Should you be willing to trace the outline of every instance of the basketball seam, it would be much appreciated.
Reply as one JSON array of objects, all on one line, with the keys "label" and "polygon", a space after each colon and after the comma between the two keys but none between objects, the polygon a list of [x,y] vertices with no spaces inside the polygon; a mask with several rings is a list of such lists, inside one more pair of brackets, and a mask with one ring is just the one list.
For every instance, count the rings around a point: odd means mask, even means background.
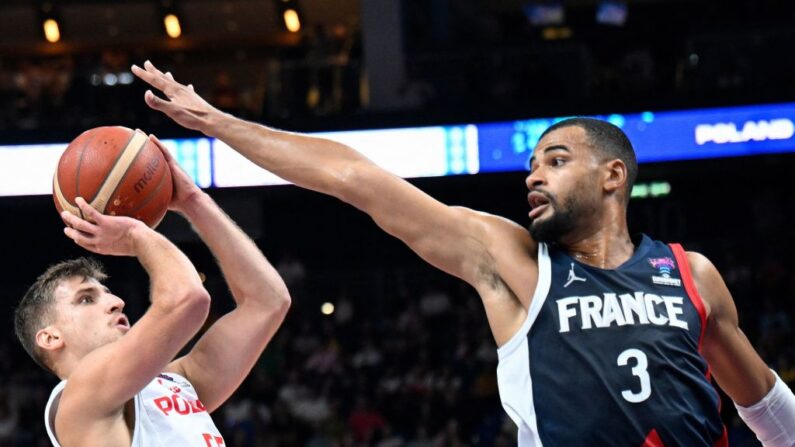
[{"label": "basketball seam", "polygon": [[[101,190],[110,177],[113,172],[113,169],[117,164],[127,150],[130,144],[137,134],[133,131],[129,139],[125,144],[123,149],[119,153],[114,161],[110,166],[111,166],[102,182],[99,185],[94,194],[90,199],[86,199],[88,203],[92,203],[94,201]],[[79,173],[79,164],[78,166],[78,175]]]},{"label": "basketball seam", "polygon": [[[83,157],[85,153],[85,150],[88,146],[96,138],[97,134],[92,134],[82,146],[80,149],[79,154],[76,170],[75,177],[75,197],[79,196],[80,170],[83,161]],[[60,161],[59,163],[59,169],[60,167]]]},{"label": "basketball seam", "polygon": [[[129,211],[129,214],[132,215],[150,203],[158,194],[157,194],[162,188],[164,183],[167,176],[166,172],[164,172],[160,179],[155,187],[141,204],[135,208]],[[167,169],[168,167],[167,163],[166,165]]]},{"label": "basketball seam", "polygon": [[54,178],[53,184],[53,188],[55,195],[56,199],[63,209],[77,215],[81,215],[80,209],[68,201],[64,195],[60,187],[60,183],[58,179],[57,172]]},{"label": "basketball seam", "polygon": [[[85,149],[96,139],[97,135],[94,134],[89,136],[80,149],[77,164],[75,178],[75,198],[79,196],[80,188],[79,190],[80,170],[85,152]],[[82,218],[84,218],[82,211],[77,205],[76,203],[72,203],[69,199],[64,196],[60,190],[60,182],[57,178],[59,174],[61,165],[63,158],[60,158],[56,172],[56,178],[61,196],[61,198],[69,204],[73,206],[77,213],[72,212],[78,215]]]},{"label": "basketball seam", "polygon": [[[130,166],[132,166],[140,154],[148,139],[144,134],[142,144],[135,149],[135,153],[122,171],[117,162],[127,154],[127,152],[136,147],[130,146],[131,140],[124,148],[121,155],[114,164],[105,180],[101,185],[91,203],[92,206],[99,211],[104,214],[108,204],[128,174]],[[99,197],[102,190],[106,185],[108,180],[118,176],[118,179],[118,180],[109,193]],[[97,207],[96,199],[98,198],[105,201],[103,206]],[[133,139],[138,133],[139,132],[134,132]],[[114,175],[114,170],[115,172],[118,175]]]},{"label": "basketball seam", "polygon": [[[108,202],[109,204],[111,198],[115,197],[117,191],[129,174],[130,171],[129,166],[132,166],[143,151],[143,149],[147,142],[149,138],[146,138],[138,149],[135,155],[130,162],[127,168],[117,182],[115,187],[109,195],[108,193],[108,201],[106,204],[106,208]],[[125,147],[125,152],[127,149]]]}]

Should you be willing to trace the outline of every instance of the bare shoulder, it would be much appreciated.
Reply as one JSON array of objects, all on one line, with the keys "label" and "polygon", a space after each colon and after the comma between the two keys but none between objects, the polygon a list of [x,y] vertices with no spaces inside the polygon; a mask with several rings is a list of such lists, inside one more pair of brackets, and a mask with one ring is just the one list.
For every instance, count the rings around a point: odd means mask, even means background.
[{"label": "bare shoulder", "polygon": [[688,251],[687,256],[694,282],[699,293],[706,307],[707,315],[713,318],[722,314],[722,311],[728,306],[733,306],[733,301],[720,273],[713,263],[705,256],[699,252]]},{"label": "bare shoulder", "polygon": [[487,246],[492,257],[498,262],[503,259],[512,262],[530,262],[535,263],[537,259],[537,244],[532,238],[526,228],[507,218],[483,212],[461,207],[453,207],[457,212],[464,213],[477,228],[473,231],[478,232],[477,237],[481,238]]},{"label": "bare shoulder", "polygon": [[532,238],[527,229],[504,217],[477,211],[467,210],[477,224],[486,248],[487,257],[486,264],[481,272],[486,287],[496,290],[507,288],[507,295],[517,299],[522,303],[522,307],[527,308],[536,284],[538,275],[537,262],[537,252],[538,244]]},{"label": "bare shoulder", "polygon": [[483,229],[489,231],[488,236],[501,240],[505,240],[514,244],[518,244],[528,248],[538,247],[536,243],[531,237],[527,229],[515,222],[504,217],[463,207],[454,206],[450,208],[466,215],[483,226]]},{"label": "bare shoulder", "polygon": [[[100,415],[86,409],[85,395],[94,394],[98,391],[88,383],[80,380],[74,381],[70,380],[63,389],[54,412],[53,429],[60,444],[65,446],[74,445],[81,445],[89,447],[93,445],[113,446],[118,445],[128,445],[132,437],[132,432],[125,418],[125,406],[120,407],[114,411]],[[98,440],[92,444],[91,440]]]},{"label": "bare shoulder", "polygon": [[97,390],[104,388],[106,378],[103,372],[109,363],[118,360],[113,349],[119,342],[115,341],[98,348],[84,356],[74,368],[70,375],[61,393],[58,413],[58,418],[73,418],[77,420],[98,420],[123,410],[123,404],[113,408],[97,404]]},{"label": "bare shoulder", "polygon": [[718,274],[717,269],[709,259],[701,253],[692,251],[686,251],[687,257],[694,280],[700,280],[710,278],[714,275]]}]

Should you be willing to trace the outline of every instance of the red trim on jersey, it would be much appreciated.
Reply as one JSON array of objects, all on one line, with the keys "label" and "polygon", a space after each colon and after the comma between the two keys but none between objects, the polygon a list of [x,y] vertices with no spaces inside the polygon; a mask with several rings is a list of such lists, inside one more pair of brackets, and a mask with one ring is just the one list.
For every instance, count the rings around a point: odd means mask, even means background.
[{"label": "red trim on jersey", "polygon": [[[698,352],[702,354],[702,345],[707,324],[707,320],[706,309],[702,299],[695,285],[690,268],[686,253],[680,244],[673,243],[668,245],[670,246],[676,259],[678,265],[680,269],[680,276],[686,291],[691,301],[699,314],[701,321],[701,331],[698,342]],[[710,378],[710,372],[708,368],[707,377]]]},{"label": "red trim on jersey", "polygon": [[652,429],[644,441],[641,447],[665,447],[665,446],[655,429]]},{"label": "red trim on jersey", "polygon": [[[687,256],[685,251],[680,244],[672,243],[670,245],[680,270],[680,275],[687,294],[699,314],[702,325],[698,343],[698,351],[703,357],[702,345],[707,325],[707,318],[705,305],[695,285]],[[723,432],[720,438],[714,444],[715,447],[728,447],[728,436],[726,427],[722,423],[723,427]],[[708,381],[711,381],[711,367],[708,363],[705,375]],[[722,405],[722,401],[716,388],[715,391],[718,395],[718,412],[720,413]]]},{"label": "red trim on jersey", "polygon": [[728,439],[728,435],[726,427],[724,426],[723,434],[719,440],[715,442],[714,447],[727,447],[729,446]]}]

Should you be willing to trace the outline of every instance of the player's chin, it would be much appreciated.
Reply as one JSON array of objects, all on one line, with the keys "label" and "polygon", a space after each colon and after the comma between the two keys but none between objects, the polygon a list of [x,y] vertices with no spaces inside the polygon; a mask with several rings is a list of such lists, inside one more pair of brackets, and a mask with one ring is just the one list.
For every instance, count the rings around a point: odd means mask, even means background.
[{"label": "player's chin", "polygon": [[550,208],[546,210],[540,215],[536,217],[531,219],[529,226],[530,229],[537,228],[554,219],[554,209]]}]

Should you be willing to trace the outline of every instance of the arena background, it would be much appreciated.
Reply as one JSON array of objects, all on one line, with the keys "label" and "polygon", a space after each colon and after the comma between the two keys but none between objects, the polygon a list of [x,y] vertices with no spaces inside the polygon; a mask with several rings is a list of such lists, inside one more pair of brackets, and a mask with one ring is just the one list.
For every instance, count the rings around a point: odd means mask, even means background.
[{"label": "arena background", "polygon": [[[706,2],[637,0],[608,3],[613,15],[597,15],[604,2],[588,0],[537,3],[515,0],[342,0],[185,0],[172,2],[95,0],[46,2],[2,0],[0,10],[0,145],[66,142],[87,128],[111,123],[141,128],[165,138],[197,137],[145,108],[141,82],[123,83],[130,64],[150,59],[188,83],[217,106],[250,119],[293,130],[322,131],[484,122],[569,115],[624,113],[790,102],[795,100],[795,9],[787,0]],[[496,353],[480,302],[471,288],[427,266],[401,244],[381,232],[365,215],[333,199],[288,185],[208,190],[254,239],[286,278],[294,301],[285,323],[244,385],[214,416],[229,446],[514,446],[516,430],[500,408],[495,379]],[[786,154],[642,164],[639,183],[668,182],[669,193],[631,201],[630,230],[681,243],[710,257],[723,274],[735,298],[744,330],[767,362],[791,385],[795,385],[792,342],[795,294],[792,181],[795,141]],[[86,254],[64,237],[49,195],[0,197],[0,242],[4,331],[0,334],[0,446],[46,446],[42,410],[55,379],[40,371],[14,341],[12,309],[35,277],[52,262]],[[523,225],[528,222],[523,171],[416,179],[411,181],[440,200],[503,215]],[[171,215],[159,228],[184,250],[207,277],[215,318],[231,306],[231,300],[211,256],[179,218]],[[146,307],[147,283],[142,270],[133,259],[103,258],[111,275],[109,287],[127,300],[127,311],[135,320]],[[723,412],[733,447],[758,445],[724,397]],[[46,42],[40,24],[50,17],[58,21],[62,35],[58,43]],[[180,19],[183,35],[167,37],[161,19],[171,12]],[[295,9],[303,26],[295,33],[285,29],[284,10]],[[14,167],[2,182],[22,181],[27,166]],[[326,301],[336,307],[330,316],[320,311]]]}]

